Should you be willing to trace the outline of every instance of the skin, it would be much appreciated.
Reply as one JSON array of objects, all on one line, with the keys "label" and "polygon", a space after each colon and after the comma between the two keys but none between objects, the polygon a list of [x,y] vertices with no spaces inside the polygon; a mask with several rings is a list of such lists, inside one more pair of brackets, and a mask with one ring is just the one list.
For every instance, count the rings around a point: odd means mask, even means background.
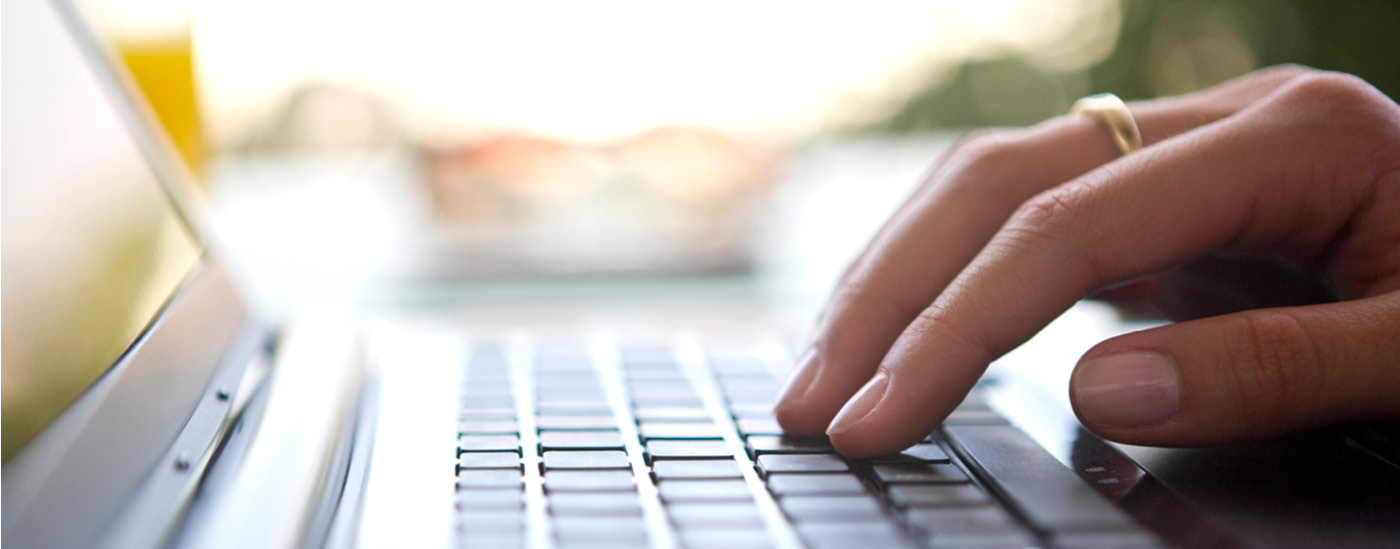
[{"label": "skin", "polygon": [[1162,446],[1202,446],[1254,439],[1347,420],[1400,420],[1400,106],[1357,77],[1286,65],[1265,69],[1201,92],[1129,105],[1144,137],[1144,149],[1121,156],[1100,124],[1085,116],[1063,116],[1025,129],[976,132],[955,147],[849,269],[827,306],[812,345],[789,378],[773,412],[790,435],[828,434],[838,451],[853,458],[897,452],[922,438],[957,406],[992,360],[1020,344],[1081,298],[1097,296],[1137,313],[1166,316],[1177,323],[1106,340],[1082,356],[1070,383],[1071,402],[1085,427],[1113,441]]}]

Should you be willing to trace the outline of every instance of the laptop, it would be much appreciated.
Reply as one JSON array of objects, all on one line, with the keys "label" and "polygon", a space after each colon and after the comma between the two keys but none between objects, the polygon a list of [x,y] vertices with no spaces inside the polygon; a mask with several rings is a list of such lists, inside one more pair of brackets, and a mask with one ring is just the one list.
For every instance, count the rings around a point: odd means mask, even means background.
[{"label": "laptop", "polygon": [[180,167],[70,4],[8,2],[3,23],[3,302],[3,543],[12,547],[1160,547],[1400,546],[1400,444],[1385,425],[1346,425],[1255,444],[1198,450],[1135,448],[1107,443],[1078,427],[1062,398],[1064,378],[1046,380],[1047,364],[1073,364],[1059,344],[1076,337],[1095,340],[1123,328],[1088,306],[1076,308],[1031,343],[1001,361],[941,428],[900,454],[865,460],[843,459],[821,439],[787,438],[768,412],[792,350],[785,337],[662,330],[569,333],[514,331],[507,325],[470,331],[410,315],[361,321],[330,313],[274,327],[251,316],[220,258],[193,230],[179,191]]}]

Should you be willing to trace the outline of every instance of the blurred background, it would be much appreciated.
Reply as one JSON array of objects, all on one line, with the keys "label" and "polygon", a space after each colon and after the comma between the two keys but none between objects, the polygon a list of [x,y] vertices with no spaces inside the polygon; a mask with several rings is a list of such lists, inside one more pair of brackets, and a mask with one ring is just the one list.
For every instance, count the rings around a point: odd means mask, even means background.
[{"label": "blurred background", "polygon": [[[1271,64],[1291,62],[1358,74],[1394,98],[1400,90],[1400,6],[1390,0],[1015,0],[871,1],[858,4],[720,1],[680,6],[637,0],[542,2],[290,0],[92,0],[82,5],[141,86],[197,180],[195,193],[209,198],[226,248],[250,260],[244,274],[276,288],[269,299],[351,288],[365,280],[477,279],[642,274],[724,275],[776,269],[788,275],[839,270],[794,260],[808,250],[837,265],[858,248],[959,131],[975,126],[1028,124],[1063,113],[1077,96],[1112,91],[1127,99],[1186,93]],[[831,274],[811,280],[824,293]]]}]

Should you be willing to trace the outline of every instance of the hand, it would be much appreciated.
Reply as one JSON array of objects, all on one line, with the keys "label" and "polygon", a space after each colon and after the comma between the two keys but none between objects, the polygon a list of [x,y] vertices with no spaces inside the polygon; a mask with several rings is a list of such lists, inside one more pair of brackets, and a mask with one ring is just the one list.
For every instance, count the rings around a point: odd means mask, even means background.
[{"label": "hand", "polygon": [[810,349],[788,381],[774,414],[791,435],[828,433],[839,452],[856,457],[897,452],[925,436],[957,406],[991,361],[1023,342],[1081,298],[1098,293],[1111,300],[1155,309],[1180,319],[1214,315],[1116,337],[1094,347],[1079,361],[1069,387],[1074,408],[1084,426],[1107,438],[1135,444],[1193,446],[1252,439],[1339,421],[1400,418],[1400,106],[1356,77],[1295,67],[1265,69],[1202,92],[1129,105],[1142,131],[1145,147],[1121,158],[1101,125],[1084,115],[1057,118],[1026,129],[972,134],[951,152],[844,275]]}]

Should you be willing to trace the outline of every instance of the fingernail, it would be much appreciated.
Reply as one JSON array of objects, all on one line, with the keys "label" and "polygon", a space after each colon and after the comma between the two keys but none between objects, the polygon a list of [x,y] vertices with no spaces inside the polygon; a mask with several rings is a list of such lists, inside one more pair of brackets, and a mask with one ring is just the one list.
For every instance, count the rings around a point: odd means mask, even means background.
[{"label": "fingernail", "polygon": [[827,430],[827,435],[835,435],[843,433],[853,428],[861,423],[884,397],[888,383],[888,374],[885,368],[881,367],[872,378],[839,412]]},{"label": "fingernail", "polygon": [[1077,410],[1087,422],[1109,427],[1128,428],[1159,424],[1168,420],[1178,412],[1180,404],[1180,393],[1177,369],[1166,356],[1154,352],[1137,351],[1112,354],[1084,362],[1076,369],[1070,382]]},{"label": "fingernail", "polygon": [[806,393],[816,376],[816,350],[814,346],[804,354],[798,365],[789,375],[783,387],[779,392],[774,409],[776,411],[800,399]]}]

